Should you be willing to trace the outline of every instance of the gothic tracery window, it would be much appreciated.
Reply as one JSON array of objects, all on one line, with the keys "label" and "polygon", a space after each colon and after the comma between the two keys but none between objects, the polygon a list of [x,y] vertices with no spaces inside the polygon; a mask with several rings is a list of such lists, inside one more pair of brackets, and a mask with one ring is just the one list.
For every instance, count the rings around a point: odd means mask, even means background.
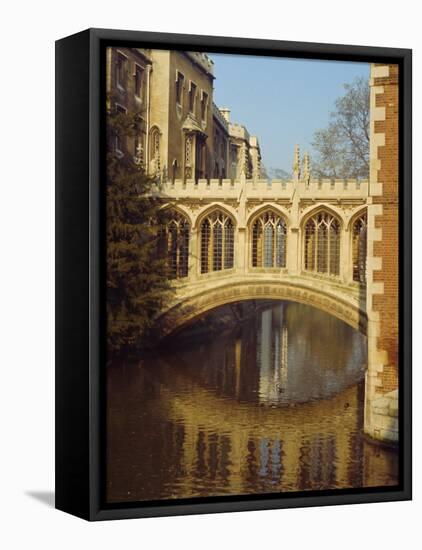
[{"label": "gothic tracery window", "polygon": [[304,259],[304,264],[305,270],[332,275],[339,276],[340,262],[340,225],[339,221],[336,217],[325,211],[320,211],[308,220],[305,226],[304,245],[305,250]]},{"label": "gothic tracery window", "polygon": [[189,244],[190,226],[186,217],[177,211],[172,211],[164,229],[161,234],[161,248],[164,252],[168,264],[169,272],[171,278],[177,278],[186,277],[188,273]]},{"label": "gothic tracery window", "polygon": [[353,280],[362,283],[366,283],[366,267],[367,245],[367,217],[366,212],[358,217],[353,224],[352,229],[352,234],[353,276]]},{"label": "gothic tracery window", "polygon": [[234,264],[234,225],[232,219],[222,211],[216,210],[208,215],[202,222],[200,228],[200,239],[201,243],[200,247],[201,257],[201,273],[205,273],[233,268]]},{"label": "gothic tracery window", "polygon": [[286,237],[287,229],[285,220],[280,216],[271,210],[265,212],[258,217],[252,227],[252,267],[278,268],[282,268],[286,267]]},{"label": "gothic tracery window", "polygon": [[154,175],[158,175],[160,172],[160,130],[156,127],[152,129],[150,136],[150,156],[152,167],[151,171]]}]

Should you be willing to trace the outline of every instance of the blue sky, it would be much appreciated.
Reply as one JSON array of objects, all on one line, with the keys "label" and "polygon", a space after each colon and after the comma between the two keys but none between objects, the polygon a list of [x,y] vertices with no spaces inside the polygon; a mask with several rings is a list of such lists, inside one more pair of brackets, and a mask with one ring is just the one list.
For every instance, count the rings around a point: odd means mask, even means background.
[{"label": "blue sky", "polygon": [[209,54],[215,64],[214,101],[220,107],[227,107],[231,109],[231,121],[244,124],[251,135],[257,135],[260,142],[264,165],[268,168],[281,168],[290,173],[293,160],[293,150],[296,143],[300,145],[302,154],[306,149],[312,154],[311,144],[315,130],[328,126],[329,112],[334,109],[335,100],[344,93],[343,83],[348,83],[361,76],[369,77],[370,64],[364,63],[289,59],[220,54]]}]

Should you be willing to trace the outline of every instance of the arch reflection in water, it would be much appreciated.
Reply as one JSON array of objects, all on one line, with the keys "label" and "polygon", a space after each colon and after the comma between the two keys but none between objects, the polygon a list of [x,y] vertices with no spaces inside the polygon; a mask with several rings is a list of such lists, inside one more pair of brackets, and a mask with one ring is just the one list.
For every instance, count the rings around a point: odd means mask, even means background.
[{"label": "arch reflection in water", "polygon": [[260,493],[397,484],[397,458],[395,452],[366,443],[362,434],[363,412],[363,381],[366,358],[366,342],[364,337],[340,321],[308,306],[284,302],[244,302],[215,310],[177,336],[178,347],[167,354],[161,353],[135,364],[110,365],[108,380],[108,500],[114,502],[219,495]]}]

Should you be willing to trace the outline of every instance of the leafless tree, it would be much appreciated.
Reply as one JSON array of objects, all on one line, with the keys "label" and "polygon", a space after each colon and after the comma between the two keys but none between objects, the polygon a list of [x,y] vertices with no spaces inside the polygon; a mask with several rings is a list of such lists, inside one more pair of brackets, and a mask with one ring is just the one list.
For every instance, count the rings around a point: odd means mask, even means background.
[{"label": "leafless tree", "polygon": [[335,109],[330,115],[330,121],[327,128],[315,132],[312,144],[314,150],[312,171],[317,177],[338,178],[355,178],[359,179],[368,178],[369,174],[369,84],[367,79],[361,77],[348,84],[344,84],[345,94],[336,100]]}]

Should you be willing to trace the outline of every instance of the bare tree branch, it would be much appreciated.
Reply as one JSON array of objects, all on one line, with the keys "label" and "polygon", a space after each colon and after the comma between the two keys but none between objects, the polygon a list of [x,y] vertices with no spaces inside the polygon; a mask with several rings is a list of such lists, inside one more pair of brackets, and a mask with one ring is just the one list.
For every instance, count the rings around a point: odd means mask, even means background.
[{"label": "bare tree branch", "polygon": [[313,171],[318,177],[339,178],[355,178],[360,179],[367,178],[369,174],[369,84],[365,78],[357,78],[351,83],[343,85],[346,93],[335,101],[335,109],[330,115],[330,122],[327,128],[315,132],[312,145],[315,152],[313,156]]}]

